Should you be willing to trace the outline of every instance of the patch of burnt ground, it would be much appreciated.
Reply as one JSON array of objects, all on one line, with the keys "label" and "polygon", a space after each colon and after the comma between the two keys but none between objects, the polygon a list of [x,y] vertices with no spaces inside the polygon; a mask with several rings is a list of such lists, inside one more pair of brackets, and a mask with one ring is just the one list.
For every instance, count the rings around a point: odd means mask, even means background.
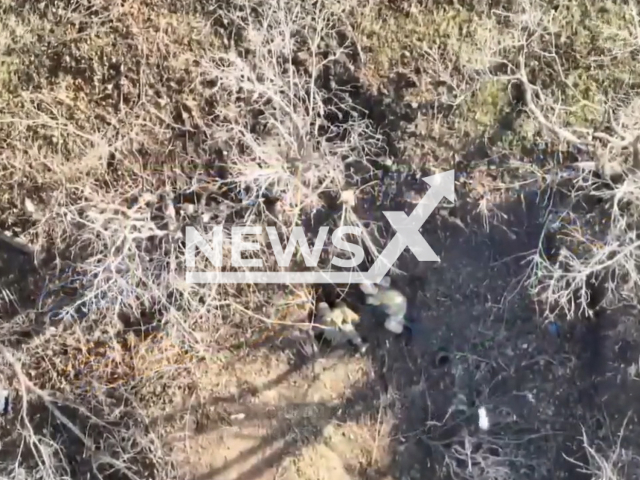
[{"label": "patch of burnt ground", "polygon": [[[398,265],[407,275],[393,277],[393,284],[409,297],[411,334],[395,338],[378,327],[364,327],[377,371],[377,385],[390,398],[397,418],[392,473],[399,478],[529,478],[591,478],[583,438],[612,452],[623,429],[622,449],[638,448],[636,403],[640,398],[640,384],[627,373],[640,354],[636,328],[629,335],[629,310],[599,311],[594,320],[582,318],[558,322],[558,329],[543,324],[523,283],[529,266],[527,259],[538,246],[543,230],[544,196],[534,191],[496,207],[504,217],[499,223],[485,224],[474,203],[459,204],[451,214],[433,214],[421,231],[440,259],[439,263],[416,262],[407,248]],[[486,407],[491,427],[485,431],[478,429],[478,407]],[[361,217],[376,217],[370,205],[361,205]],[[397,209],[397,205],[379,205],[375,211]]]},{"label": "patch of burnt ground", "polygon": [[[361,332],[371,343],[369,351],[377,372],[373,387],[390,400],[397,422],[393,435],[391,475],[395,478],[538,479],[560,478],[593,479],[584,442],[606,458],[617,449],[619,432],[625,431],[619,445],[622,452],[639,449],[636,403],[640,400],[640,383],[629,375],[640,354],[640,344],[631,309],[599,310],[593,318],[558,319],[552,327],[544,324],[525,285],[532,256],[540,244],[550,196],[536,191],[520,192],[508,201],[493,205],[497,214],[487,223],[475,201],[463,200],[455,208],[433,213],[421,231],[440,259],[439,263],[416,262],[408,248],[396,266],[407,274],[394,276],[392,281],[409,299],[410,335],[394,336],[366,320]],[[405,137],[403,125],[411,124],[419,112],[427,114],[431,105],[410,105],[398,94],[391,95],[395,101],[388,103],[362,86],[356,74],[337,63],[324,72],[325,83],[339,83],[384,133],[389,157],[401,164],[403,156],[397,137]],[[427,186],[419,180],[429,173],[403,175],[391,194],[381,195],[361,201],[355,210],[360,220],[386,223],[381,211],[403,209],[409,215],[413,207],[406,192],[423,194]],[[485,431],[478,428],[479,407],[487,410],[491,427]],[[464,161],[478,165],[478,151]],[[518,104],[505,117],[523,114]],[[352,305],[357,309],[362,299],[354,292]],[[632,466],[620,478],[635,478]],[[480,157],[491,157],[485,144]],[[330,124],[349,119],[331,118]],[[376,179],[384,184],[384,173]]]}]

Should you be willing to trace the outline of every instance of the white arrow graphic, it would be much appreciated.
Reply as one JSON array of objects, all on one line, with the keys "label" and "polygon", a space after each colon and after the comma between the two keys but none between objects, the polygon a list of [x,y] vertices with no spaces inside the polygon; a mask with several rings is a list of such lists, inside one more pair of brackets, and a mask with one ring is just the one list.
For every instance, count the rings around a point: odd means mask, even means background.
[{"label": "white arrow graphic", "polygon": [[440,260],[419,231],[422,226],[443,198],[447,198],[451,203],[455,201],[455,174],[454,170],[422,178],[431,187],[415,208],[409,217],[403,212],[383,212],[397,233],[370,269],[365,275],[367,282],[378,283],[385,276],[407,246],[409,247],[419,261],[426,261],[439,262]]},{"label": "white arrow graphic", "polygon": [[223,272],[186,272],[187,283],[239,283],[306,284],[310,283],[321,284],[341,284],[370,282],[379,283],[408,246],[419,261],[439,262],[440,260],[419,231],[422,226],[443,198],[455,202],[455,184],[454,169],[449,171],[422,178],[430,187],[428,191],[416,206],[409,217],[404,212],[388,211],[383,212],[397,233],[367,272],[331,272],[325,271],[303,272],[257,272],[253,271]]}]

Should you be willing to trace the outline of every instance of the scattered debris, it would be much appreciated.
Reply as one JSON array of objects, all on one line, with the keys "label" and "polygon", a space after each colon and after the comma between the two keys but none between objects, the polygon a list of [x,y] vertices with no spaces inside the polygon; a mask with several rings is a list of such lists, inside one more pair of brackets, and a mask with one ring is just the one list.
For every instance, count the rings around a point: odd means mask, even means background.
[{"label": "scattered debris", "polygon": [[41,212],[29,198],[25,197],[24,202],[24,206],[25,210],[34,220],[39,221],[43,219],[44,217]]},{"label": "scattered debris", "polygon": [[341,192],[341,196],[340,200],[344,205],[348,207],[352,207],[355,205],[356,201],[356,194],[354,190],[345,190]]},{"label": "scattered debris", "polygon": [[434,363],[436,368],[441,368],[447,365],[451,362],[451,356],[448,351],[444,347],[440,347],[436,353]]},{"label": "scattered debris", "polygon": [[7,416],[11,414],[12,407],[11,403],[10,392],[4,389],[0,389],[0,405],[2,406],[1,415],[3,416]]},{"label": "scattered debris", "polygon": [[481,406],[478,410],[478,425],[480,429],[485,430],[485,431],[489,429],[490,424],[487,412],[485,407]]},{"label": "scattered debris", "polygon": [[547,324],[548,331],[555,337],[560,337],[560,335],[561,331],[560,326],[557,322],[553,321],[552,321]]}]

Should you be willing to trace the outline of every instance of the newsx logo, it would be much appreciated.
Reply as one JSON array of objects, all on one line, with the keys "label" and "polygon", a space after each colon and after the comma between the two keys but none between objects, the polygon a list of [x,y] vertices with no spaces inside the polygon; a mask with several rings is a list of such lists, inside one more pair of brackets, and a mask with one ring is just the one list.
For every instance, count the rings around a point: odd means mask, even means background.
[{"label": "newsx logo", "polygon": [[[408,246],[419,261],[439,262],[440,260],[420,232],[421,227],[443,198],[454,201],[454,170],[441,173],[423,178],[430,188],[408,217],[404,212],[392,211],[383,211],[396,233],[368,271],[311,271],[307,272],[291,271],[270,272],[266,271],[245,271],[223,272],[218,270],[208,271],[187,271],[185,280],[189,283],[271,283],[294,284],[323,283],[379,283]],[[322,252],[328,235],[329,227],[321,227],[312,250],[310,250],[303,227],[294,227],[284,250],[276,227],[246,226],[232,226],[231,231],[231,264],[238,268],[264,268],[261,258],[242,258],[242,252],[260,250],[260,244],[246,240],[246,236],[267,234],[277,263],[282,268],[289,268],[293,254],[298,245],[307,267],[317,267]],[[199,248],[215,268],[223,265],[224,230],[222,226],[214,226],[210,240],[206,239],[195,227],[189,226],[186,230],[186,264],[189,269],[196,268],[196,252]],[[333,246],[352,255],[349,259],[333,256],[330,264],[343,268],[355,268],[361,263],[365,255],[361,245],[347,242],[343,237],[347,235],[362,236],[362,229],[354,226],[343,226],[336,229],[331,236]]]}]

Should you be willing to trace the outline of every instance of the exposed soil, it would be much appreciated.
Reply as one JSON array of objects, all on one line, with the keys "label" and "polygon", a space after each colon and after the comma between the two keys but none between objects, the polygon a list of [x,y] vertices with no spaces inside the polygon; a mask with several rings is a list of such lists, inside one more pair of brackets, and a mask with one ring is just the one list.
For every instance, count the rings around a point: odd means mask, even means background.
[{"label": "exposed soil", "polygon": [[[418,264],[407,250],[398,266],[408,274],[394,277],[394,284],[410,298],[410,317],[418,325],[411,334],[393,338],[381,326],[365,321],[361,332],[372,344],[363,358],[347,352],[324,352],[324,358],[293,367],[295,354],[282,348],[250,354],[251,358],[223,375],[229,394],[228,400],[193,409],[182,431],[189,434],[188,442],[178,442],[179,457],[195,479],[352,478],[450,478],[447,465],[453,461],[460,472],[472,467],[468,478],[591,478],[577,462],[589,465],[582,442],[583,427],[592,445],[616,446],[617,435],[624,426],[625,436],[620,448],[633,448],[638,426],[634,406],[640,395],[640,383],[629,374],[640,353],[629,312],[604,312],[595,321],[578,319],[559,323],[559,331],[542,325],[534,305],[522,284],[527,267],[526,258],[537,246],[541,233],[541,206],[534,192],[524,198],[498,207],[506,216],[487,230],[472,204],[456,209],[459,222],[435,213],[424,227],[425,236],[442,261],[437,264]],[[465,448],[485,454],[486,465],[466,465]],[[486,406],[491,426],[487,432],[479,430],[477,407]],[[462,393],[467,401],[467,412],[447,413]],[[347,297],[357,309],[358,293]]]}]

